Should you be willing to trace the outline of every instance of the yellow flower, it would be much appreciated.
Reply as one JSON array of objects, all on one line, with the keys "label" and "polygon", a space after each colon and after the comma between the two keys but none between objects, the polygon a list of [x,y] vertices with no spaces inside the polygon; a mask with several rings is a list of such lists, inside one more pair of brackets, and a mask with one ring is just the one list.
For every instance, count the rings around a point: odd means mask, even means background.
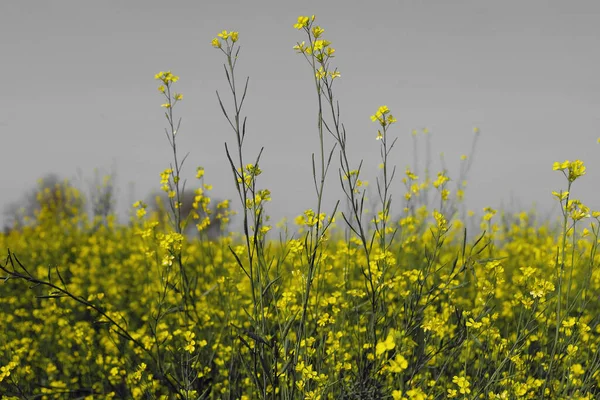
[{"label": "yellow flower", "polygon": [[373,122],[378,121],[381,125],[383,127],[390,125],[395,122],[397,121],[390,113],[390,111],[388,107],[384,105],[379,107],[376,113],[370,117]]},{"label": "yellow flower", "polygon": [[561,163],[559,162],[554,162],[553,165],[553,170],[563,170],[568,169],[570,164],[569,160],[565,160],[565,161]]},{"label": "yellow flower", "polygon": [[335,79],[341,76],[340,72],[336,70],[332,72],[330,72],[331,79]]},{"label": "yellow flower", "polygon": [[171,108],[172,105],[169,103],[163,103],[165,104],[161,104],[161,107],[167,108]]},{"label": "yellow flower", "polygon": [[462,377],[454,376],[452,381],[459,387],[459,392],[462,394],[468,394],[471,392],[470,388],[470,384],[468,380],[464,377]]},{"label": "yellow flower", "polygon": [[309,25],[309,17],[305,16],[299,16],[297,20],[297,22],[293,27],[299,30]]},{"label": "yellow flower", "polygon": [[320,67],[316,72],[316,74],[315,74],[318,79],[323,79],[326,75],[326,71],[322,68],[324,67]]},{"label": "yellow flower", "polygon": [[474,329],[479,329],[482,325],[482,323],[481,322],[477,322],[472,318],[468,318],[470,319],[466,322],[466,326],[468,327],[472,327]]},{"label": "yellow flower", "polygon": [[400,373],[408,368],[408,361],[402,356],[403,355],[397,354],[395,358],[395,359],[390,360],[390,366],[389,368],[391,373]]},{"label": "yellow flower", "polygon": [[326,40],[316,40],[314,43],[313,48],[313,52],[322,50],[329,46],[331,42],[330,42]]},{"label": "yellow flower", "polygon": [[193,353],[195,349],[194,344],[195,346],[195,341],[191,340],[193,341],[188,342],[184,348],[184,350],[190,352],[188,353]]},{"label": "yellow flower", "polygon": [[314,38],[318,38],[323,34],[324,30],[324,29],[318,26],[314,26],[316,27],[313,27],[312,31]]},{"label": "yellow flower", "polygon": [[240,32],[231,32],[230,35],[232,42],[234,43],[238,41],[239,33]]},{"label": "yellow flower", "polygon": [[145,208],[141,208],[136,211],[136,213],[137,217],[141,219],[142,218],[146,215],[146,210]]},{"label": "yellow flower", "polygon": [[221,48],[221,43],[218,38],[214,38],[213,40],[212,38],[211,45],[216,48]]},{"label": "yellow flower", "polygon": [[178,81],[180,77],[173,75],[171,71],[161,71],[155,75],[155,79],[157,80],[161,80],[165,85],[169,85],[170,83],[174,83]]},{"label": "yellow flower", "polygon": [[574,181],[579,177],[583,176],[586,172],[586,168],[583,163],[583,162],[579,160],[574,160],[576,161],[571,162],[568,167],[569,173],[568,178],[570,182]]},{"label": "yellow flower", "polygon": [[302,43],[299,43],[293,47],[293,49],[300,53],[304,53],[305,51],[305,46],[306,46],[304,41],[300,42]]},{"label": "yellow flower", "polygon": [[394,332],[395,331],[391,330],[387,337],[385,341],[377,343],[376,350],[376,355],[379,356],[390,350],[394,349],[396,345],[395,344]]},{"label": "yellow flower", "polygon": [[159,92],[163,93],[165,92],[165,88],[164,85],[160,85],[158,88]]},{"label": "yellow flower", "polygon": [[176,94],[175,95],[175,100],[179,101],[183,99],[183,94],[178,93]]},{"label": "yellow flower", "polygon": [[564,191],[563,193],[562,189],[560,192],[552,191],[552,194],[558,199],[562,202],[563,201],[568,197],[569,193],[568,191]]},{"label": "yellow flower", "polygon": [[228,39],[230,34],[225,30],[222,31],[222,32],[218,34],[218,37],[221,37],[222,39],[227,40]]},{"label": "yellow flower", "polygon": [[585,369],[583,368],[581,364],[578,363],[571,366],[571,371],[574,375],[579,376],[584,374],[585,373]]}]

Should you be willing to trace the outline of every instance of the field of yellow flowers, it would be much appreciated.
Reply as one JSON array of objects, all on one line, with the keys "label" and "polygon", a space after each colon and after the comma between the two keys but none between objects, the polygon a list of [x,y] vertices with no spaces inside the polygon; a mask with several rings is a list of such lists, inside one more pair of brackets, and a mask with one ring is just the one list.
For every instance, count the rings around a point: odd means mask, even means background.
[{"label": "field of yellow flowers", "polygon": [[[395,143],[392,131],[396,120],[386,105],[378,108],[371,117],[381,157],[380,173],[375,180],[375,209],[367,194],[361,161],[348,158],[347,138],[334,88],[342,73],[331,65],[335,51],[313,17],[300,16],[294,26],[305,36],[294,48],[307,63],[318,101],[316,133],[320,143],[311,160],[316,203],[295,219],[295,227],[271,227],[268,216],[269,190],[261,186],[260,154],[246,155],[247,130],[243,109],[248,80],[240,80],[236,72],[240,34],[223,30],[210,44],[224,56],[229,95],[217,95],[226,121],[232,133],[225,149],[238,195],[236,218],[242,221],[242,230],[215,239],[203,234],[209,224],[227,224],[235,207],[226,201],[217,206],[217,215],[210,216],[210,185],[204,183],[204,169],[197,169],[198,186],[189,216],[181,212],[183,159],[177,146],[178,130],[177,104],[185,98],[175,90],[179,78],[169,71],[156,74],[173,158],[159,182],[168,199],[162,219],[142,201],[136,202],[130,223],[118,224],[115,216],[94,219],[86,215],[81,193],[66,184],[39,193],[39,210],[26,223],[0,236],[0,247],[9,251],[0,264],[0,393],[4,399],[595,399],[600,397],[600,258],[598,254],[600,215],[576,199],[577,185],[586,172],[582,161],[560,161],[549,167],[564,175],[564,187],[553,191],[562,212],[560,223],[535,223],[532,213],[502,213],[487,207],[481,217],[461,213],[470,158],[465,156],[460,178],[451,180],[447,171],[419,176],[409,168],[401,175],[387,159]],[[334,207],[323,201],[328,173],[338,175],[344,197]],[[192,223],[200,234],[192,238],[183,234]]]}]

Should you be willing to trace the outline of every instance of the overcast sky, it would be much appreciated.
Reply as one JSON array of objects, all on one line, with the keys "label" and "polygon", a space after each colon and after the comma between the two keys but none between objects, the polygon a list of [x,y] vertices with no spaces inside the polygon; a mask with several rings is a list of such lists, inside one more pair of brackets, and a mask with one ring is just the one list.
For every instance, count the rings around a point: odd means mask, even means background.
[{"label": "overcast sky", "polygon": [[[399,121],[389,133],[400,138],[392,159],[402,171],[412,160],[411,130],[427,127],[432,135],[434,161],[443,150],[451,176],[457,176],[460,155],[469,151],[475,125],[482,130],[468,187],[467,202],[470,208],[497,207],[515,200],[525,208],[535,203],[540,210],[550,210],[554,202],[550,191],[566,187],[562,174],[552,171],[552,162],[580,158],[588,166],[588,174],[574,185],[573,195],[598,210],[600,204],[600,96],[600,1],[581,1],[363,1],[78,1],[3,1],[0,10],[0,39],[2,54],[0,102],[1,168],[1,207],[16,200],[42,176],[51,173],[74,179],[80,169],[85,179],[92,179],[94,168],[117,171],[120,211],[159,186],[159,173],[170,165],[170,150],[163,129],[166,124],[154,74],[161,70],[171,70],[181,78],[175,87],[186,96],[175,112],[183,119],[179,140],[182,153],[189,151],[185,176],[192,178],[197,165],[206,167],[206,181],[214,185],[214,197],[236,198],[223,144],[234,137],[221,113],[214,91],[227,92],[222,53],[210,46],[211,39],[222,29],[240,31],[239,79],[251,76],[245,112],[248,116],[247,161],[265,146],[259,185],[271,189],[273,200],[268,209],[275,219],[295,215],[316,205],[309,158],[318,148],[316,125],[316,96],[308,64],[291,47],[306,37],[292,27],[298,16],[315,14],[337,53],[333,63],[343,74],[335,89],[349,137],[352,160],[365,159],[365,177],[373,182],[378,163],[377,126],[368,119],[381,104],[387,105]],[[340,184],[332,180],[330,201]],[[398,178],[395,195],[398,199],[403,192]]]}]

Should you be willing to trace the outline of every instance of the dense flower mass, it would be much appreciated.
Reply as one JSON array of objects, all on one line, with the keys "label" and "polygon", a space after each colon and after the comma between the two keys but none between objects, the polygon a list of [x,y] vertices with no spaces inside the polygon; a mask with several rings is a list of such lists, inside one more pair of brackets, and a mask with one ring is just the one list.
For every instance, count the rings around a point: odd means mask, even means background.
[{"label": "dense flower mass", "polygon": [[[68,214],[48,205],[30,225],[0,236],[1,246],[10,248],[33,277],[47,277],[49,265],[52,280],[86,301],[86,307],[43,285],[24,295],[20,281],[10,278],[1,285],[0,308],[1,327],[0,390],[18,397],[18,390],[58,399],[64,389],[93,393],[106,398],[141,398],[171,394],[163,374],[169,370],[180,384],[185,376],[193,376],[189,394],[209,390],[213,399],[231,391],[254,398],[256,388],[241,370],[233,375],[229,366],[241,357],[252,357],[254,345],[247,341],[272,341],[281,358],[274,366],[305,397],[337,398],[346,391],[355,390],[362,356],[378,369],[375,375],[391,399],[432,398],[470,398],[487,390],[486,399],[551,397],[593,399],[600,376],[594,356],[600,347],[599,300],[593,293],[600,290],[597,223],[585,231],[571,231],[557,266],[556,249],[562,247],[560,234],[547,225],[536,226],[525,212],[494,223],[496,211],[489,208],[482,216],[482,227],[493,226],[476,241],[463,243],[462,227],[469,224],[434,211],[432,220],[422,211],[409,212],[397,222],[399,230],[391,248],[373,253],[392,264],[386,275],[378,275],[387,309],[381,320],[389,321],[376,343],[364,343],[360,339],[368,318],[362,310],[366,294],[361,267],[367,260],[360,254],[360,243],[332,234],[321,256],[321,272],[315,279],[320,295],[310,300],[309,332],[297,345],[306,356],[291,371],[284,366],[293,359],[293,348],[277,339],[255,336],[243,326],[248,326],[246,310],[253,305],[246,274],[236,263],[247,247],[235,234],[217,241],[190,240],[168,231],[145,213],[146,205],[137,201],[138,216],[131,227],[118,225],[113,218],[99,228],[79,213]],[[304,242],[295,240],[271,247],[271,257],[280,263],[270,278],[277,282],[265,287],[270,296],[266,317],[276,327],[296,320],[302,305],[302,286],[306,284]],[[188,275],[197,277],[186,312],[178,309],[178,292],[168,290],[157,304],[157,293],[165,279],[177,282],[177,252],[183,254]],[[296,220],[302,230],[328,218],[308,210]],[[176,366],[159,365],[152,356],[180,351]],[[573,210],[583,210],[582,203],[563,203],[573,221],[580,220]],[[109,318],[127,328],[127,336],[109,323]],[[424,264],[422,256],[437,248],[437,254]],[[160,183],[166,184],[173,172],[164,171]],[[10,271],[20,264],[2,263]],[[256,174],[258,170],[251,164],[245,169]],[[99,314],[91,307],[98,306],[106,315]],[[420,179],[408,170],[411,181]]]}]

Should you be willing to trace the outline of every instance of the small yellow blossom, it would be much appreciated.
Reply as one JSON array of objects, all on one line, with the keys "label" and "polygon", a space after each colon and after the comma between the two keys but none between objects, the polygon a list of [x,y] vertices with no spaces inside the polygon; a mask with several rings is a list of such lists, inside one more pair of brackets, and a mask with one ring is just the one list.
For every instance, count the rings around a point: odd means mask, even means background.
[{"label": "small yellow blossom", "polygon": [[388,335],[385,341],[377,343],[376,350],[376,355],[379,356],[390,350],[394,349],[396,345],[394,336],[394,332],[392,329]]},{"label": "small yellow blossom", "polygon": [[312,28],[312,31],[314,38],[318,38],[323,34],[324,30],[324,29],[318,26],[316,26]]},{"label": "small yellow blossom", "polygon": [[299,30],[308,26],[309,24],[309,17],[305,16],[299,16],[297,20],[297,22],[293,27]]},{"label": "small yellow blossom", "polygon": [[456,384],[458,386],[460,394],[468,394],[471,392],[470,388],[470,384],[468,380],[464,377],[453,376],[452,382]]},{"label": "small yellow blossom", "polygon": [[477,322],[472,318],[468,318],[470,319],[466,322],[466,326],[468,327],[472,327],[474,329],[479,329],[482,325],[482,323],[481,322]]}]

